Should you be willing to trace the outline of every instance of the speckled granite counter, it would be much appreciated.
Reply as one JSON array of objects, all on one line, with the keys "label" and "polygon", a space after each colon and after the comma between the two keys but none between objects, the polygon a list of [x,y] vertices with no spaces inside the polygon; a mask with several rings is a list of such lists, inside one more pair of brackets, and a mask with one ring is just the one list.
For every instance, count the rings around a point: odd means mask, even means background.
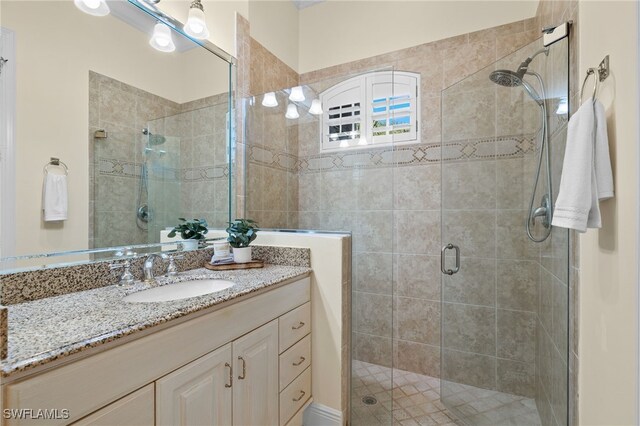
[{"label": "speckled granite counter", "polygon": [[213,272],[203,268],[187,271],[172,279],[164,277],[157,278],[160,285],[192,279],[216,278],[234,281],[234,286],[213,294],[168,302],[146,303],[127,303],[122,300],[127,294],[153,287],[149,284],[138,283],[128,288],[108,286],[9,306],[8,358],[2,362],[2,376],[7,377],[18,372],[29,370],[81,351],[111,342],[132,334],[249,294],[294,278],[302,278],[311,272],[310,267],[266,265],[261,269]]}]

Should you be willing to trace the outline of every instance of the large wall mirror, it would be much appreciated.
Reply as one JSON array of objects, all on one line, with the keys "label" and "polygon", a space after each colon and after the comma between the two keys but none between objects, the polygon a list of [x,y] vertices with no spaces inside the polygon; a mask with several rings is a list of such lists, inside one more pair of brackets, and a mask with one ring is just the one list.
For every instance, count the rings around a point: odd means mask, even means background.
[{"label": "large wall mirror", "polygon": [[[149,43],[158,20],[135,1],[106,1],[111,13],[99,17],[84,13],[71,0],[45,1],[3,0],[0,4],[0,24],[2,31],[2,104],[0,115],[2,134],[0,223],[1,257],[27,255],[156,243],[161,241],[166,230],[177,224],[180,217],[206,219],[211,228],[224,227],[229,219],[231,176],[231,129],[230,120],[232,59],[219,57],[206,43],[198,43],[162,24],[158,31],[171,37],[171,43]],[[60,185],[66,185],[66,204],[62,195]]]}]

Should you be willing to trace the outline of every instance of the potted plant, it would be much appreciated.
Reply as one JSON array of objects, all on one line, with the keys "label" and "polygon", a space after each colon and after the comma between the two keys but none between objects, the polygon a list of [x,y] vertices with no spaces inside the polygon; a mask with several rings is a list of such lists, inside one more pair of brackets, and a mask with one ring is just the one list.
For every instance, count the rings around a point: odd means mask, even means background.
[{"label": "potted plant", "polygon": [[237,219],[229,223],[229,227],[225,230],[229,235],[227,240],[233,249],[234,262],[239,263],[247,263],[252,261],[250,244],[257,236],[257,223],[250,219]]},{"label": "potted plant", "polygon": [[168,235],[169,239],[175,237],[177,233],[180,233],[181,238],[184,240],[183,244],[185,250],[193,250],[198,249],[199,241],[205,239],[205,236],[208,232],[208,225],[205,219],[196,219],[188,220],[184,218],[179,218],[180,223],[171,230]]}]

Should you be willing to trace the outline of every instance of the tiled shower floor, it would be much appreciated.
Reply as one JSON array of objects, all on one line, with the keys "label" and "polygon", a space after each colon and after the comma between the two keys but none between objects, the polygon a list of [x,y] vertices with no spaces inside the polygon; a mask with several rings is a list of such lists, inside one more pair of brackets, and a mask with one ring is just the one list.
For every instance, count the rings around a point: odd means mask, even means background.
[{"label": "tiled shower floor", "polygon": [[[452,383],[447,386],[447,401],[455,413],[465,420],[463,422],[444,406],[440,398],[440,379],[396,369],[393,371],[393,386],[391,386],[392,369],[353,359],[352,368],[353,372],[352,387],[352,426],[367,426],[390,425],[393,418],[393,425],[411,426],[422,425],[488,425],[541,426],[534,399]],[[362,401],[365,396],[374,396],[378,403],[369,406]]]}]

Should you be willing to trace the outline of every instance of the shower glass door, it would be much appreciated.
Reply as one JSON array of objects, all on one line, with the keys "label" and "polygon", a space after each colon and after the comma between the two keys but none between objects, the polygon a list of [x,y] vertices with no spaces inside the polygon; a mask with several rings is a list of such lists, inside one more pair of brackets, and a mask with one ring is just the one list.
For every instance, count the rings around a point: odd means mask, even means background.
[{"label": "shower glass door", "polygon": [[[553,227],[549,236],[543,242],[534,242],[527,236],[526,223],[530,221],[532,238],[540,240],[548,233],[543,214],[531,220],[528,212],[549,205],[542,200],[547,194],[554,202],[559,186],[566,136],[568,101],[568,44],[566,38],[544,50],[540,39],[442,91],[442,243],[444,254],[442,281],[441,358],[441,398],[446,408],[464,424],[477,425],[502,424],[535,425],[568,424],[568,230]],[[550,147],[551,189],[547,182],[546,147]],[[527,57],[533,57],[526,72],[520,67]],[[539,178],[535,191],[534,184],[537,174]],[[542,141],[546,136],[548,143],[543,147]]]},{"label": "shower glass door", "polygon": [[177,225],[177,218],[181,216],[180,198],[181,190],[181,142],[183,138],[176,130],[179,115],[150,121],[141,136],[141,142],[139,151],[141,167],[139,183],[136,193],[136,221],[138,227],[147,231],[148,244],[161,242],[161,230]]}]

